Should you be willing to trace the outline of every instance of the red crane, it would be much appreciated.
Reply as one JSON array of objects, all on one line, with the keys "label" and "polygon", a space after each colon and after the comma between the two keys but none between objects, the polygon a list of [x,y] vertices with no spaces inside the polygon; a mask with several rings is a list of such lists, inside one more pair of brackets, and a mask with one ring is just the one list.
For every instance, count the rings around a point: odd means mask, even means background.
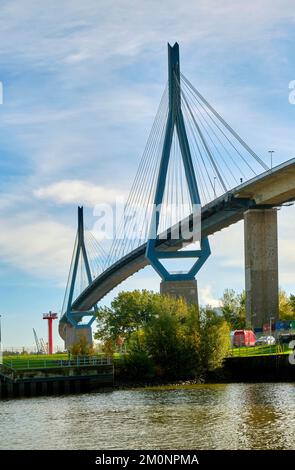
[{"label": "red crane", "polygon": [[53,339],[52,324],[53,320],[57,319],[59,314],[49,311],[49,313],[44,313],[42,318],[48,321],[48,353],[51,354],[53,353]]}]

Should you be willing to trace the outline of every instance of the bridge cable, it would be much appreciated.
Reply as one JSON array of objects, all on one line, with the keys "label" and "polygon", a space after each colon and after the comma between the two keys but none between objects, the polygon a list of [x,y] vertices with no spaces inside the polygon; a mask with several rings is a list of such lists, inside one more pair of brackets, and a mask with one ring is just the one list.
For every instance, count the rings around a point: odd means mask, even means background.
[{"label": "bridge cable", "polygon": [[189,81],[182,73],[180,73],[181,77],[208,108],[217,118],[230,132],[240,143],[255,159],[266,171],[270,169],[269,168],[263,161],[247,144],[237,133],[219,114],[208,102],[201,94]]},{"label": "bridge cable", "polygon": [[[206,108],[198,98],[188,86],[185,82],[183,82],[185,87],[191,95],[191,100],[195,100],[195,104],[199,105],[207,115],[209,118],[221,133],[231,146],[237,153],[248,167],[254,174],[254,175],[258,174],[255,171],[248,162],[247,160],[231,141],[222,129],[214,120],[211,115]],[[233,163],[243,175],[246,178],[241,169],[237,164],[230,153],[221,140],[217,137],[217,133],[215,132],[214,131],[212,127],[203,115],[202,116],[203,118],[207,123],[210,128],[221,144],[223,148],[229,156],[231,160]],[[200,111],[198,110],[200,114],[201,115]],[[196,109],[198,109],[197,106]]]}]

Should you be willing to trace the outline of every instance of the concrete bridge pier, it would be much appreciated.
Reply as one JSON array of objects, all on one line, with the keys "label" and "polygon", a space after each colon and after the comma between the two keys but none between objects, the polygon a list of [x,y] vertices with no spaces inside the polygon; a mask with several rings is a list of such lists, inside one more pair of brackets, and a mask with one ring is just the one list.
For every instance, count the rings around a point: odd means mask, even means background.
[{"label": "concrete bridge pier", "polygon": [[72,346],[82,340],[87,344],[91,347],[93,343],[92,338],[92,330],[91,326],[85,326],[81,328],[76,328],[69,325],[68,324],[66,329],[65,346],[66,350],[70,350]]},{"label": "concrete bridge pier", "polygon": [[269,208],[271,209],[251,209],[245,212],[244,217],[244,234],[245,256],[245,279],[246,301],[246,317],[248,325],[253,328],[260,327],[265,323],[269,323],[272,317],[272,321],[277,321],[279,317],[278,310],[278,249],[277,226],[277,209]]},{"label": "concrete bridge pier", "polygon": [[168,295],[174,297],[183,297],[188,304],[196,304],[198,307],[198,298],[197,279],[192,280],[170,281],[161,281],[160,288],[160,293],[164,295]]}]

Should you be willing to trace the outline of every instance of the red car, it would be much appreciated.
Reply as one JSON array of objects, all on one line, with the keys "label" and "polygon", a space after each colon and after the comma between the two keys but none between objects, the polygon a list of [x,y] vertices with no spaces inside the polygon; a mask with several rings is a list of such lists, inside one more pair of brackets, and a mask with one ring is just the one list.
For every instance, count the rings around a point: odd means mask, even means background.
[{"label": "red car", "polygon": [[234,333],[233,341],[233,345],[237,347],[246,346],[255,346],[255,344],[256,340],[254,332],[251,330],[236,330]]}]

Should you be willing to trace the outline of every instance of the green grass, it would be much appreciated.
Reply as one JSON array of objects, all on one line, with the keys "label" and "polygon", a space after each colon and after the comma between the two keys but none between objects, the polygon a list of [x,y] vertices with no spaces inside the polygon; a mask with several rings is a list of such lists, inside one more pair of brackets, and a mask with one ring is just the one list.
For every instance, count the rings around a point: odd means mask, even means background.
[{"label": "green grass", "polygon": [[54,356],[50,355],[33,355],[11,356],[3,356],[3,365],[13,369],[19,369],[17,370],[24,369],[50,367],[56,367],[59,362],[60,365],[61,360],[67,360],[67,354],[59,354]]},{"label": "green grass", "polygon": [[260,346],[248,347],[232,348],[230,351],[230,356],[235,357],[263,356],[282,354],[290,354],[291,350],[289,348],[288,343],[283,345],[262,345]]},{"label": "green grass", "polygon": [[[61,354],[45,355],[33,355],[33,354],[13,356],[3,356],[3,364],[10,368],[19,370],[45,368],[54,368],[62,366],[62,361],[67,361],[69,356],[65,353],[59,353]],[[281,346],[277,345],[264,345],[252,347],[231,348],[229,355],[231,357],[266,356],[280,354],[290,354],[291,351],[287,344]],[[114,361],[118,361],[122,358],[122,354],[116,352],[113,356]],[[104,354],[98,354],[95,356],[101,356]]]},{"label": "green grass", "polygon": [[51,354],[53,355],[45,354],[27,354],[21,355],[23,354],[17,355],[13,355],[3,356],[3,359],[6,360],[22,361],[26,360],[43,360],[50,359],[52,360],[67,359],[68,356],[67,353],[62,353],[58,354]]}]

